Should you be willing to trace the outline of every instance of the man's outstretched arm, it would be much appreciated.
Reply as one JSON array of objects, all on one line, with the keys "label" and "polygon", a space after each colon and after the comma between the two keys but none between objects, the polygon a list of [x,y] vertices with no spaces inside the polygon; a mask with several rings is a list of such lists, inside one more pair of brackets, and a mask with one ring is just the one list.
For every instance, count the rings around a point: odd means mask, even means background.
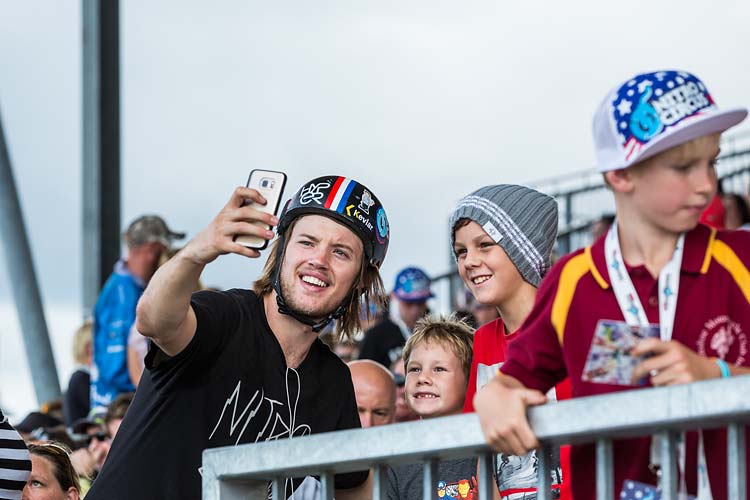
[{"label": "man's outstretched arm", "polygon": [[279,221],[275,216],[261,212],[250,206],[243,206],[246,199],[265,205],[266,201],[255,189],[237,187],[228,202],[208,226],[191,240],[176,256],[159,268],[149,283],[137,307],[136,327],[139,332],[153,339],[167,355],[174,356],[183,350],[193,338],[197,325],[195,313],[190,304],[191,295],[205,266],[223,254],[233,253],[252,258],[259,258],[260,252],[234,242],[236,235],[254,235],[269,240],[275,236],[273,232],[258,224],[276,225]]}]

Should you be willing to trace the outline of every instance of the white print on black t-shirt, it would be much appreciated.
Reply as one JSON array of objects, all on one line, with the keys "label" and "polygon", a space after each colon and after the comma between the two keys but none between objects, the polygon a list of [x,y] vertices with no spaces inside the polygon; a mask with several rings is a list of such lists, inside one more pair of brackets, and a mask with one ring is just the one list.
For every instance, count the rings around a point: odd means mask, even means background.
[{"label": "white print on black t-shirt", "polygon": [[[267,415],[264,426],[254,439],[254,442],[274,440],[287,437],[298,437],[311,434],[311,427],[306,424],[296,425],[297,406],[301,390],[301,382],[298,372],[291,368],[287,368],[286,385],[286,405],[282,402],[266,397],[264,388],[256,390],[252,397],[238,416],[237,412],[241,388],[241,379],[226,402],[219,418],[209,438],[211,440],[222,422],[228,408],[232,405],[232,412],[229,433],[230,437],[234,436],[236,428],[242,426],[236,437],[235,445],[239,444],[249,424],[258,414]],[[289,383],[290,371],[294,375],[292,388]],[[283,419],[285,414],[289,416],[287,420]]]}]

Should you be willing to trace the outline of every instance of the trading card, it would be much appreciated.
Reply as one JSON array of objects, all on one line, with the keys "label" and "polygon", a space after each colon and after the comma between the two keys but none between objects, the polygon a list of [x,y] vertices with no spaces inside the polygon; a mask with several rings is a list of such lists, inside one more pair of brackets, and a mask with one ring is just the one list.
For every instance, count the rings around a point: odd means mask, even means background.
[{"label": "trading card", "polygon": [[659,325],[653,324],[646,326],[631,326],[622,321],[600,320],[597,324],[596,329],[582,375],[582,380],[597,383],[632,386],[645,384],[645,380],[635,384],[632,380],[635,367],[645,358],[632,356],[631,352],[637,343],[647,338],[659,338]]}]

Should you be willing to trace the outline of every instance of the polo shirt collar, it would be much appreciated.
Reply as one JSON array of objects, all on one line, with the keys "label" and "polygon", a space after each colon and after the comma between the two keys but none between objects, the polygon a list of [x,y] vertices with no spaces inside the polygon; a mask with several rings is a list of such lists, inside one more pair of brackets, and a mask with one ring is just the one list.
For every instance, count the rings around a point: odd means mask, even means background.
[{"label": "polo shirt collar", "polygon": [[[685,235],[685,246],[681,268],[682,272],[695,274],[704,273],[706,268],[706,262],[710,257],[710,247],[715,237],[716,231],[702,224],[699,224]],[[598,274],[597,281],[604,289],[611,287],[604,250],[606,233],[593,243],[590,248],[591,264],[593,267],[592,271]]]}]

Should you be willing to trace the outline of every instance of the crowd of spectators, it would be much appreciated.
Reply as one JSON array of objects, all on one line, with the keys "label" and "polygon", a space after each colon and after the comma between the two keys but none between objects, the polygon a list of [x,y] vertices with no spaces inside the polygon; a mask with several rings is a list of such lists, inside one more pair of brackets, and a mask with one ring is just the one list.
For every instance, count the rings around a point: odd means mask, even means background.
[{"label": "crowd of spectators", "polygon": [[[738,232],[750,230],[748,194],[721,191],[713,168],[719,136],[739,115],[727,114],[718,129],[685,128],[669,148],[646,154],[637,148],[615,161],[607,143],[598,145],[605,181],[614,193],[617,209],[591,224],[592,245],[565,257],[551,270],[558,223],[557,203],[550,197],[527,187],[504,184],[480,187],[460,200],[449,219],[450,243],[464,290],[454,315],[442,318],[431,312],[432,282],[426,270],[411,265],[398,272],[386,298],[379,273],[390,235],[385,212],[371,192],[353,180],[335,176],[315,179],[301,187],[280,219],[255,213],[245,200],[262,203],[260,194],[239,188],[211,225],[178,254],[171,244],[185,235],[170,229],[162,218],[150,214],[134,220],[123,234],[127,252],[105,284],[90,320],[75,333],[73,350],[76,366],[62,400],[47,403],[12,427],[0,412],[0,498],[56,499],[107,498],[128,486],[127,464],[149,467],[140,445],[160,427],[194,415],[176,412],[167,396],[179,399],[184,412],[204,412],[196,425],[211,422],[201,439],[189,431],[173,439],[195,439],[194,449],[164,473],[189,471],[203,447],[242,443],[236,421],[224,422],[224,412],[239,399],[242,384],[259,378],[274,394],[301,401],[299,428],[258,429],[257,439],[274,439],[330,430],[393,424],[477,411],[489,443],[497,450],[492,470],[499,498],[515,499],[537,494],[536,439],[523,418],[499,425],[500,415],[521,415],[529,405],[622,389],[602,388],[601,372],[569,378],[571,370],[583,371],[586,352],[569,341],[566,319],[583,289],[591,296],[625,285],[610,278],[609,269],[633,275],[631,309],[624,308],[618,295],[605,315],[622,314],[630,328],[660,325],[661,337],[646,340],[632,351],[639,361],[634,372],[644,384],[656,386],[747,373],[741,362],[728,357],[729,346],[717,357],[699,352],[659,314],[661,296],[646,309],[632,296],[660,295],[656,282],[667,268],[685,274],[693,259],[708,263],[714,241],[724,246],[722,261],[710,270],[729,284],[747,274],[747,259],[732,260],[728,254],[747,257],[747,238]],[[271,239],[258,223],[280,226],[264,272],[252,290],[203,291],[199,279],[202,267],[226,252],[258,258],[259,252],[234,245],[232,229]],[[591,464],[591,450],[563,447],[555,450],[550,474],[554,498],[591,499],[592,485],[581,481],[580,464]],[[477,499],[477,459],[440,461],[434,493],[439,498]],[[616,91],[617,111],[602,110],[624,120],[636,89],[645,96],[667,76],[691,91],[707,92],[698,79],[686,73],[663,72],[638,76]],[[423,498],[422,466],[394,466],[387,474],[386,496],[392,500]],[[616,482],[631,479],[655,482],[644,442],[627,442],[616,449],[616,458],[630,453],[631,465],[616,468]],[[336,475],[337,497],[361,499],[372,479],[365,474]],[[734,315],[739,329],[748,329],[746,301],[732,299],[711,305],[717,314]],[[687,475],[691,493],[705,487],[723,493],[714,469]],[[583,306],[575,320],[594,336],[603,328],[619,329],[613,320],[603,323]],[[196,393],[199,403],[216,386],[227,392],[210,396],[226,402],[220,416],[183,399]],[[673,215],[671,201],[656,200],[671,188],[684,190],[688,215]],[[181,485],[161,484],[152,491],[181,488],[180,498],[197,498],[198,475]],[[288,482],[286,489],[300,499],[320,491],[314,481]],[[273,406],[284,398],[261,396],[246,425],[265,401],[269,402],[268,420],[281,418]],[[665,242],[668,252],[655,264],[644,250]],[[302,406],[319,399],[329,402],[326,417]],[[300,382],[312,370],[324,375],[312,391]],[[340,381],[342,374],[351,378],[338,393],[324,381]],[[573,276],[576,285],[564,295],[556,286]],[[713,107],[690,123],[709,123]],[[633,389],[631,379],[605,382]],[[355,205],[361,216],[353,221],[346,216]],[[684,250],[688,265],[671,261]],[[152,440],[156,449],[169,447],[169,441]],[[242,375],[250,365],[257,368],[249,380]],[[627,132],[649,143],[642,130]],[[303,422],[306,415],[320,426],[314,429]],[[321,247],[331,255],[311,254]],[[301,342],[299,332],[314,332]],[[153,487],[144,480],[142,493]]]}]

